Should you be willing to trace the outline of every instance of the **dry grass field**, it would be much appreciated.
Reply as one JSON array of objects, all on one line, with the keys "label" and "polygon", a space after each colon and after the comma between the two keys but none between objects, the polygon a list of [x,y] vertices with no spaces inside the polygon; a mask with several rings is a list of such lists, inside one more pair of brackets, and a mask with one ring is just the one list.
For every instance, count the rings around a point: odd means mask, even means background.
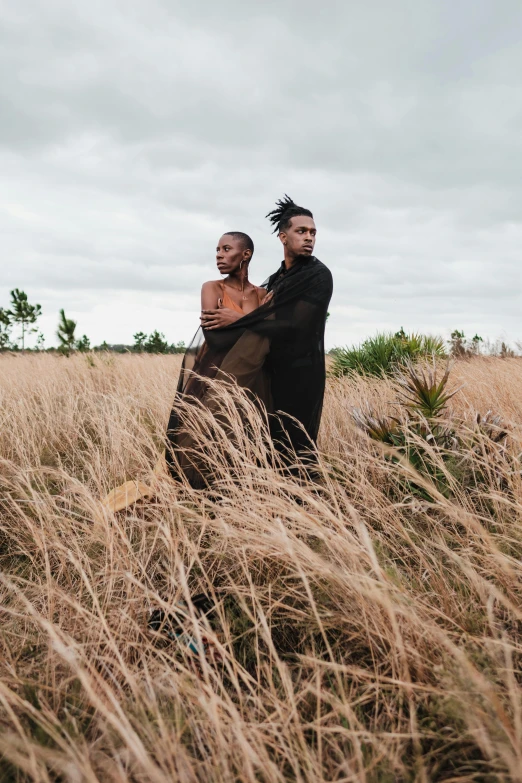
[{"label": "dry grass field", "polygon": [[[223,392],[235,437],[198,414],[192,424],[202,437],[214,425],[215,492],[197,492],[152,472],[159,453],[181,357],[94,355],[62,358],[47,355],[0,356],[0,781],[135,782],[317,783],[321,781],[522,781],[522,474],[522,359],[477,359],[455,365],[449,386],[466,385],[450,401],[443,421],[457,436],[446,454],[423,443],[427,472],[380,446],[354,424],[353,409],[396,413],[397,390],[390,380],[330,379],[321,430],[321,478],[313,484],[280,475],[271,465],[264,426],[245,399]],[[154,485],[155,497],[114,515],[100,501],[114,486],[134,477]],[[171,641],[147,628],[148,613],[158,607],[178,614],[187,636]],[[189,598],[198,592],[211,596],[217,608],[210,618],[199,616]],[[241,422],[250,417],[250,438],[244,437]]]}]

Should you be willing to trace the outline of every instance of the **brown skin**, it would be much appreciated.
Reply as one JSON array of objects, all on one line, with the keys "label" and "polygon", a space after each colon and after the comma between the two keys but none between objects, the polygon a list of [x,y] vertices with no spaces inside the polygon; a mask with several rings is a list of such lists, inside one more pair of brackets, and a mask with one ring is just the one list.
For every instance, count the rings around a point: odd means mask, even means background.
[{"label": "brown skin", "polygon": [[240,240],[230,235],[226,234],[220,238],[216,250],[216,263],[221,274],[226,276],[223,281],[217,280],[207,282],[203,284],[201,294],[201,305],[202,309],[201,320],[202,327],[208,330],[220,328],[235,322],[243,316],[232,309],[223,307],[222,298],[222,281],[227,287],[227,292],[232,300],[242,308],[244,316],[258,307],[258,289],[265,293],[263,289],[259,289],[248,280],[248,268],[252,253],[249,249],[245,248]]},{"label": "brown skin", "polygon": [[305,215],[292,218],[285,230],[279,233],[279,238],[284,247],[284,261],[286,269],[290,269],[295,262],[298,256],[306,255],[311,256],[313,252],[315,244],[317,230],[313,219]]}]

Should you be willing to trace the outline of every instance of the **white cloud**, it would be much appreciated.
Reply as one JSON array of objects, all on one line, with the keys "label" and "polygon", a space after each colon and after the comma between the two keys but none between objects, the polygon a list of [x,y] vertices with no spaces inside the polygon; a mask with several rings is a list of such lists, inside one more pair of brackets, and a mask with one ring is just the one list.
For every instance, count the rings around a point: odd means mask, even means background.
[{"label": "white cloud", "polygon": [[2,237],[1,306],[8,303],[9,289],[17,285],[43,306],[42,327],[52,341],[60,306],[93,341],[130,342],[135,330],[162,329],[170,340],[189,339],[197,327],[199,287],[214,274],[214,246],[223,229],[251,232],[257,246],[251,276],[258,283],[277,267],[281,252],[263,216],[285,191],[314,211],[319,229],[317,255],[333,269],[335,288],[327,331],[329,345],[353,342],[378,329],[409,329],[447,332],[456,327],[486,336],[520,337],[522,198],[520,178],[522,97],[518,83],[522,62],[518,33],[522,11],[516,0],[447,2],[436,0],[355,3],[267,2],[254,6],[229,0],[221,4],[115,0],[112,4],[33,0],[5,12],[0,54],[0,229]]}]

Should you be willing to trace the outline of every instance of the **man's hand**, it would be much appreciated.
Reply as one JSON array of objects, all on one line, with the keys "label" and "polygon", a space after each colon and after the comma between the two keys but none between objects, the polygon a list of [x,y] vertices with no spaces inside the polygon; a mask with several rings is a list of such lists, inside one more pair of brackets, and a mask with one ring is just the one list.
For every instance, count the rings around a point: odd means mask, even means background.
[{"label": "man's hand", "polygon": [[216,309],[202,310],[201,321],[201,326],[206,330],[211,330],[224,327],[229,325],[240,319],[242,316],[236,312],[228,308],[220,308]]}]

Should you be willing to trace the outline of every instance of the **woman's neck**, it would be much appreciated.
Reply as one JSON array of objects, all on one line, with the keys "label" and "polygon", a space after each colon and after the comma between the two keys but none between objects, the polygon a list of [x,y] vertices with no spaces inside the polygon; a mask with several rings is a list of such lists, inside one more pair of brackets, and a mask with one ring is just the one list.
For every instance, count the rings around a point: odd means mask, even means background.
[{"label": "woman's neck", "polygon": [[247,269],[242,269],[234,272],[230,274],[225,278],[224,282],[229,284],[238,290],[244,290],[249,284],[248,273]]}]

